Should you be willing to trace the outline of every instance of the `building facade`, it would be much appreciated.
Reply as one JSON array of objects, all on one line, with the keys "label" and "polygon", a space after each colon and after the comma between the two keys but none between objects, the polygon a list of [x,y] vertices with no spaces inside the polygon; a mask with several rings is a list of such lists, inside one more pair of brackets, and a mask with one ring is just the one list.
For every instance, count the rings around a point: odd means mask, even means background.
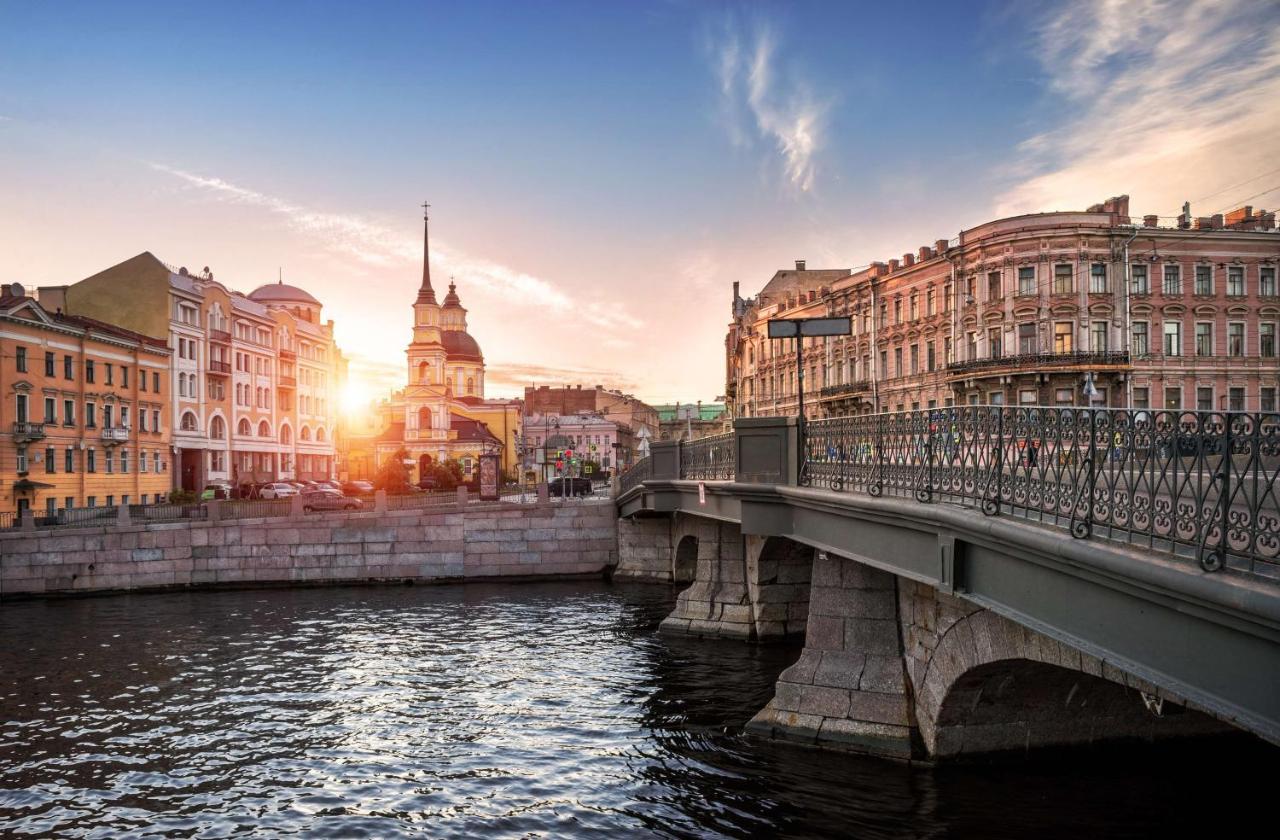
[{"label": "building facade", "polygon": [[336,475],[334,435],[337,427],[339,372],[344,362],[333,338],[333,321],[321,321],[321,303],[303,289],[280,283],[264,285],[247,295],[226,288],[206,270],[199,276],[171,267],[146,252],[70,286],[40,288],[40,298],[46,307],[111,322],[145,335],[163,337],[173,351],[168,384],[168,407],[173,418],[173,487],[196,491],[213,481],[241,484],[283,480],[332,478]]},{"label": "building facade", "polygon": [[385,461],[404,448],[411,460],[411,481],[417,481],[432,464],[456,459],[462,467],[464,478],[471,480],[477,473],[481,454],[499,454],[501,472],[511,478],[518,471],[521,412],[518,400],[485,399],[485,363],[479,343],[468,333],[466,314],[455,285],[451,283],[442,303],[438,302],[430,277],[428,223],[424,215],[424,254],[422,280],[412,306],[412,339],[406,350],[407,386],[373,408],[370,421],[352,426],[346,455],[350,478],[371,478]]},{"label": "building facade", "polygon": [[767,322],[776,318],[850,316],[853,332],[845,337],[805,338],[802,353],[806,414],[815,417],[967,404],[1075,405],[1202,410],[1275,411],[1278,387],[1277,328],[1280,318],[1276,265],[1280,240],[1273,214],[1245,207],[1228,214],[1162,227],[1155,215],[1133,225],[1125,195],[1082,211],[1032,214],[993,221],[858,272],[808,272],[800,262],[795,272],[779,272],[755,299],[742,299],[735,286],[732,317],[726,339],[727,387],[730,411],[738,417],[796,413],[798,373],[794,339],[768,340]]},{"label": "building facade", "polygon": [[660,440],[694,440],[732,430],[725,404],[721,402],[705,403],[700,401],[696,403],[680,404],[662,404],[654,406],[660,418]]},{"label": "building facade", "polygon": [[[621,452],[634,450],[635,443],[632,429],[596,412],[584,411],[566,415],[556,414],[538,414],[526,416],[524,422],[526,448],[525,459],[526,473],[532,472],[539,481],[548,481],[559,475],[598,477],[610,474],[622,458]],[[557,464],[557,452],[571,451],[579,466],[562,462]]]},{"label": "building facade", "polygon": [[628,430],[630,434],[621,436],[625,445],[619,449],[617,464],[624,469],[637,459],[648,454],[648,444],[659,438],[661,421],[655,409],[634,396],[598,385],[586,390],[580,385],[526,387],[524,393],[524,409],[526,416],[567,416],[582,413],[597,414]]},{"label": "building facade", "polygon": [[0,511],[18,513],[28,508],[38,515],[53,515],[60,509],[152,503],[163,500],[172,486],[170,377],[170,351],[165,342],[89,318],[48,311],[16,284],[0,292]]}]

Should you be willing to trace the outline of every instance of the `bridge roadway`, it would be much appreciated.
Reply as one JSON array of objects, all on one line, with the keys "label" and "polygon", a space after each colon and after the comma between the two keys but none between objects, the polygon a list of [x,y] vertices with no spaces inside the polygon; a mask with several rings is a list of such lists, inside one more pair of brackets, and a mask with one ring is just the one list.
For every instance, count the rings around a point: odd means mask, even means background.
[{"label": "bridge roadway", "polygon": [[1008,517],[983,515],[979,508],[798,486],[794,421],[783,418],[739,421],[733,444],[734,472],[750,481],[681,480],[679,444],[656,444],[644,481],[619,493],[619,577],[689,582],[664,630],[758,640],[804,635],[805,647],[797,663],[780,677],[775,697],[751,724],[757,731],[903,757],[939,757],[1137,737],[1146,739],[1214,733],[1235,727],[1280,744],[1280,578],[1265,576],[1272,564],[1257,563],[1263,574],[1230,569],[1208,573],[1193,561],[1139,547],[1071,537],[1066,531]]}]

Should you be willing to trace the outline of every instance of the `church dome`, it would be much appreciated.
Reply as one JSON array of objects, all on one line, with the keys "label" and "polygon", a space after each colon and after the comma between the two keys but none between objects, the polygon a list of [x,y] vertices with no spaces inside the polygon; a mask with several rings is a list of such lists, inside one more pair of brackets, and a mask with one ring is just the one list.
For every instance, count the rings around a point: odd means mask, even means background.
[{"label": "church dome", "polygon": [[316,306],[321,306],[320,301],[306,291],[291,285],[280,283],[263,285],[247,295],[249,299],[265,304],[280,303],[301,303]]},{"label": "church dome", "polygon": [[460,308],[460,299],[456,292],[456,285],[451,282],[449,286],[449,290],[444,299],[443,308]]},{"label": "church dome", "polygon": [[449,330],[441,333],[440,339],[449,360],[483,362],[483,356],[477,341],[467,333],[460,330]]}]

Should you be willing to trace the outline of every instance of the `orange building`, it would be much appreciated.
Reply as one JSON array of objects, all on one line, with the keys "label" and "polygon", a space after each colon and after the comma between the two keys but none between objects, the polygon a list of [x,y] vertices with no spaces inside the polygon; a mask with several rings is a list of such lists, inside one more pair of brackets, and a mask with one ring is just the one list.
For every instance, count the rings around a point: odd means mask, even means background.
[{"label": "orange building", "polygon": [[31,508],[38,514],[55,514],[59,509],[161,502],[171,488],[171,428],[168,395],[171,353],[164,341],[89,318],[48,312],[17,283],[0,291],[0,515]]}]

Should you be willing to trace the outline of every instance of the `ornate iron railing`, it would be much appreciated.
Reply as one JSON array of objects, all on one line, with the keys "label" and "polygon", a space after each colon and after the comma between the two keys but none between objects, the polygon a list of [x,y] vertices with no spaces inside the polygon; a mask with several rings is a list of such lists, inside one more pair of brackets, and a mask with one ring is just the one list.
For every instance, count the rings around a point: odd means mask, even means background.
[{"label": "ornate iron railing", "polygon": [[733,480],[736,464],[735,433],[730,432],[682,443],[680,447],[680,478],[692,480]]},{"label": "ornate iron railing", "polygon": [[957,374],[995,369],[1012,368],[1022,368],[1034,370],[1064,366],[1096,365],[1101,366],[1126,365],[1130,363],[1129,353],[1124,351],[1075,351],[1062,353],[1042,353],[1007,355],[952,363],[946,366],[947,373]]},{"label": "ornate iron railing", "polygon": [[620,478],[620,490],[624,493],[652,477],[652,456],[646,456],[632,465]]},{"label": "ornate iron railing", "polygon": [[818,420],[807,422],[800,483],[837,490],[976,505],[987,515],[1012,514],[1066,529],[1076,538],[1098,536],[1196,560],[1208,571],[1229,567],[1276,576],[1280,569],[1280,414],[1041,407],[966,406]]}]

